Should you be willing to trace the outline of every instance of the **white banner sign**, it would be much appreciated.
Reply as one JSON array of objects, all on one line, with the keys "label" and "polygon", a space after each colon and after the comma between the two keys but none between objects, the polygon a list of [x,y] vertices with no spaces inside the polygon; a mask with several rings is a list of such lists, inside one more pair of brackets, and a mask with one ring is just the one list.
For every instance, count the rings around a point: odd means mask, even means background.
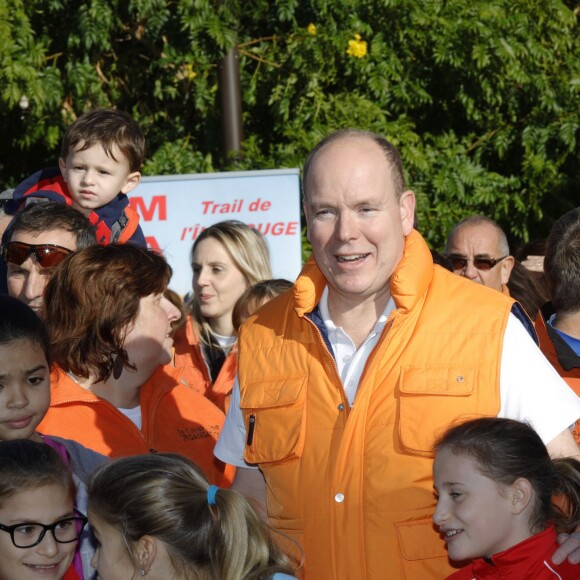
[{"label": "white banner sign", "polygon": [[219,221],[235,219],[244,222],[260,231],[265,237],[269,247],[274,277],[294,280],[300,271],[301,263],[300,192],[298,169],[256,171],[146,177],[129,196],[131,205],[140,215],[140,224],[150,247],[161,251],[174,269],[170,287],[183,295],[191,290],[192,280],[190,254],[193,243],[202,230]]}]

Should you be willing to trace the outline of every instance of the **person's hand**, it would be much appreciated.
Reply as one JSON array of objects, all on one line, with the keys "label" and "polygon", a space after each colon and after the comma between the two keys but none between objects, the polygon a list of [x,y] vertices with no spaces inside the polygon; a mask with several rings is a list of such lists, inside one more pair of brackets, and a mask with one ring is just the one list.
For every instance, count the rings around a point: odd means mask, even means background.
[{"label": "person's hand", "polygon": [[523,266],[530,271],[542,273],[544,270],[544,256],[531,255],[526,257],[526,258],[522,263]]},{"label": "person's hand", "polygon": [[552,562],[557,565],[562,563],[567,559],[572,564],[580,564],[580,526],[578,526],[573,534],[567,534],[563,533],[558,536],[558,542],[560,546],[552,556]]}]

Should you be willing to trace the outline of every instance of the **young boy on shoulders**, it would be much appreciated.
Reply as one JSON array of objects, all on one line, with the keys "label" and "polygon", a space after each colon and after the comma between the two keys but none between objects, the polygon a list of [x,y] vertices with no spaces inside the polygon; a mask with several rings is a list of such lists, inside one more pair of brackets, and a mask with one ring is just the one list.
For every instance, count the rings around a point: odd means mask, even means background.
[{"label": "young boy on shoulders", "polygon": [[59,168],[48,168],[35,173],[17,186],[13,195],[15,210],[26,203],[41,201],[45,199],[66,203],[85,214],[94,226],[99,245],[131,242],[146,247],[145,239],[139,224],[139,214],[129,206],[127,194],[139,184],[141,179],[140,169],[145,156],[145,139],[139,126],[127,113],[109,109],[97,109],[81,115],[67,130],[63,139],[59,161]]}]

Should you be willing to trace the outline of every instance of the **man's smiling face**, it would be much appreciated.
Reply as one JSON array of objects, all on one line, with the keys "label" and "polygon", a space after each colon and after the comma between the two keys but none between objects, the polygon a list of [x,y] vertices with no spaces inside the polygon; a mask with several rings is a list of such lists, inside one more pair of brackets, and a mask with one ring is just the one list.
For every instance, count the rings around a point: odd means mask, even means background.
[{"label": "man's smiling face", "polygon": [[382,149],[367,137],[350,136],[325,145],[313,160],[305,185],[306,197],[304,206],[308,227],[308,238],[312,244],[314,256],[328,283],[331,296],[356,304],[370,298],[389,297],[390,277],[402,257],[406,235],[412,231],[414,208],[414,194],[408,190],[397,199],[388,162]]}]

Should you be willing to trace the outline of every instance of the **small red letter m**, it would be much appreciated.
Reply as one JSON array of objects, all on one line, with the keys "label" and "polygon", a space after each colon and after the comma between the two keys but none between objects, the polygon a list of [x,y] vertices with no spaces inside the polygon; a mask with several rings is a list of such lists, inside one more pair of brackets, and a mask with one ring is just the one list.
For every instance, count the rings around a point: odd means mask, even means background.
[{"label": "small red letter m", "polygon": [[166,199],[166,195],[156,195],[151,198],[151,202],[148,209],[142,197],[134,196],[130,198],[130,206],[136,211],[137,211],[144,221],[149,221],[153,220],[156,212],[158,221],[167,221]]}]

